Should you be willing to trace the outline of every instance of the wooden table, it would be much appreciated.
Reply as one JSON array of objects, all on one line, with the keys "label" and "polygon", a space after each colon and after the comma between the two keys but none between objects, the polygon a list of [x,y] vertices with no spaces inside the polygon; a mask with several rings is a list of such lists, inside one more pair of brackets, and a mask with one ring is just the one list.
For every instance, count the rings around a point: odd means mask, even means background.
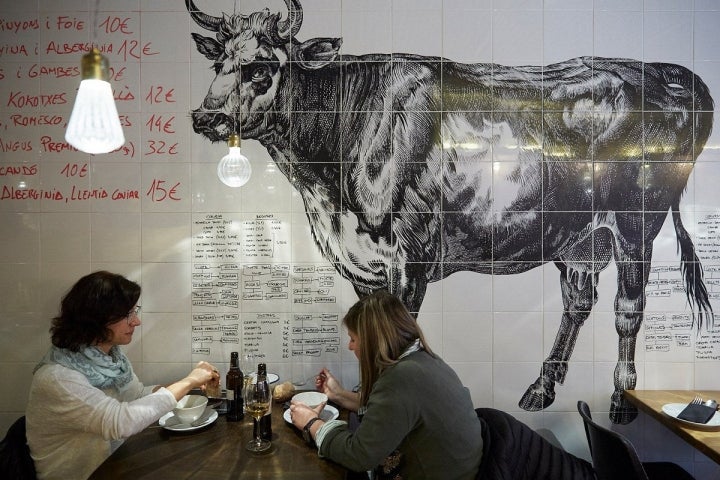
[{"label": "wooden table", "polygon": [[[304,442],[299,431],[285,422],[282,416],[282,405],[274,404],[272,413],[273,445],[268,452],[253,454],[245,450],[245,445],[253,436],[252,420],[248,415],[242,422],[228,422],[223,414],[212,424],[201,429],[188,432],[174,432],[155,425],[126,440],[91,476],[92,480],[135,479],[198,479],[207,480],[264,478],[310,480],[333,479],[345,479],[348,471],[337,464],[319,457],[316,448],[312,448]],[[343,412],[340,417],[347,416],[347,412]]]},{"label": "wooden table", "polygon": [[688,403],[696,395],[701,395],[704,400],[714,399],[720,402],[720,391],[688,390],[626,390],[624,394],[628,401],[657,420],[715,462],[720,464],[720,429],[704,429],[683,423],[662,412],[662,406],[669,403]]}]

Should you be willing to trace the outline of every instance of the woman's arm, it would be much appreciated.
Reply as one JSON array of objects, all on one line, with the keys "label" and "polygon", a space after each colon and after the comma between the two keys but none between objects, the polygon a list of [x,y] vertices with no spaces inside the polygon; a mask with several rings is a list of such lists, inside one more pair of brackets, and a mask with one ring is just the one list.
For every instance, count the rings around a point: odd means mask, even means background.
[{"label": "woman's arm", "polygon": [[[363,471],[371,469],[380,464],[388,454],[398,447],[406,436],[415,428],[419,419],[418,400],[412,389],[402,383],[402,379],[385,371],[373,387],[365,413],[357,429],[353,433],[346,427],[331,427],[323,428],[322,424],[310,430],[318,444],[320,455],[331,459],[355,471]],[[312,427],[322,422],[318,420]]]}]

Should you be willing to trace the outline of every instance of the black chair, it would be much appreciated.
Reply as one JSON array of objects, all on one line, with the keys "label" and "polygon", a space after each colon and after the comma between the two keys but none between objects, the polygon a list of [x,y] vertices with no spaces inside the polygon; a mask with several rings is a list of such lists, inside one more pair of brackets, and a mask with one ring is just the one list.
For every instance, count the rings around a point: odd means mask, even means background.
[{"label": "black chair", "polygon": [[598,480],[694,480],[694,477],[677,464],[670,462],[641,462],[634,447],[627,438],[620,434],[599,425],[592,420],[590,409],[586,402],[580,400],[577,405],[578,411],[582,417],[593,464]]},{"label": "black chair", "polygon": [[5,437],[0,443],[0,478],[4,479],[25,480],[36,480],[36,472],[33,460],[32,460],[26,438],[26,433],[25,416],[21,416],[9,428]]},{"label": "black chair", "polygon": [[476,476],[476,480],[594,480],[595,476],[590,463],[554,445],[531,428],[508,413],[500,410],[489,408],[476,408],[476,413],[482,425],[483,455],[479,471]]}]

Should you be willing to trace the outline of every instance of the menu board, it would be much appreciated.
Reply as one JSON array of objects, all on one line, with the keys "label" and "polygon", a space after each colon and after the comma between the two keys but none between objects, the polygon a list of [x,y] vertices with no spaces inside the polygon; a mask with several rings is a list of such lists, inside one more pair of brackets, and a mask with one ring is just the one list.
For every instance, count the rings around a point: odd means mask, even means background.
[{"label": "menu board", "polygon": [[340,338],[340,318],[336,310],[338,281],[336,270],[329,264],[311,264],[295,265],[275,260],[288,256],[281,252],[290,248],[288,223],[273,215],[265,214],[246,219],[218,213],[196,216],[193,222],[192,269],[193,344],[192,352],[195,359],[211,358],[214,362],[227,356],[228,348],[281,361],[302,361],[306,356],[318,360],[326,360],[326,355],[335,360],[339,352]]}]

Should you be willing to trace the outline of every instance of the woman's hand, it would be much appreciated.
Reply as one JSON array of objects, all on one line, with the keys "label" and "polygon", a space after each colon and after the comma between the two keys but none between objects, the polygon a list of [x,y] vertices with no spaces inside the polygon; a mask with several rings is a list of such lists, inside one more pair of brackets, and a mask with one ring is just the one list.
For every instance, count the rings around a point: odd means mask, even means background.
[{"label": "woman's hand", "polygon": [[200,361],[186,378],[192,383],[191,388],[200,388],[205,390],[207,384],[214,382],[219,382],[219,374],[216,368],[211,364],[204,361]]},{"label": "woman's hand", "polygon": [[329,400],[340,405],[348,410],[355,411],[359,410],[359,393],[347,390],[340,383],[331,373],[327,368],[323,368],[316,378],[316,389],[321,392],[326,394]]},{"label": "woman's hand", "polygon": [[309,421],[314,418],[320,416],[320,412],[324,409],[325,403],[318,405],[314,409],[303,403],[296,402],[292,402],[290,408],[290,417],[294,426],[299,429],[302,430]]},{"label": "woman's hand", "polygon": [[327,395],[328,399],[335,402],[341,393],[345,390],[340,383],[330,372],[327,368],[323,368],[316,378],[315,384],[316,390]]},{"label": "woman's hand", "polygon": [[219,374],[216,368],[211,364],[201,360],[190,373],[184,378],[166,387],[175,397],[177,401],[190,392],[194,388],[200,388],[204,390],[208,384],[215,382],[219,382]]}]

